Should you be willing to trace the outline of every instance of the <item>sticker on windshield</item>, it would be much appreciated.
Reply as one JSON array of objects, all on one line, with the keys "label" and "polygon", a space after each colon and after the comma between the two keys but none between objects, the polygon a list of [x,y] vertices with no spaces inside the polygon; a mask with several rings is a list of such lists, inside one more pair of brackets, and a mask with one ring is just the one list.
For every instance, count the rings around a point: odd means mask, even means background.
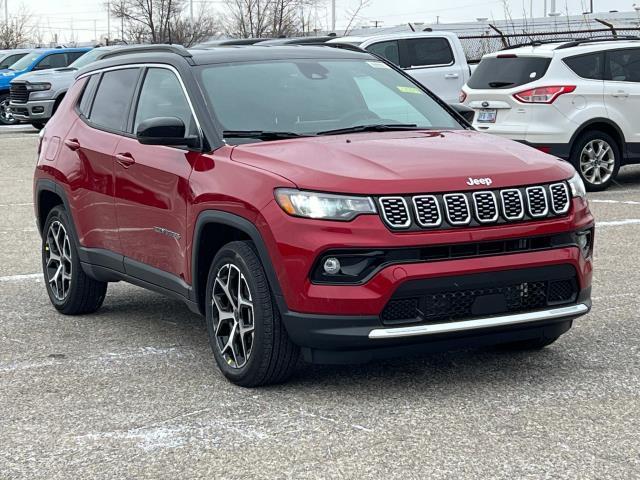
[{"label": "sticker on windshield", "polygon": [[408,86],[397,86],[397,88],[400,92],[405,93],[419,94],[423,94],[423,93],[418,87]]},{"label": "sticker on windshield", "polygon": [[367,61],[368,64],[372,67],[377,68],[390,69],[390,67],[383,62],[377,61]]}]

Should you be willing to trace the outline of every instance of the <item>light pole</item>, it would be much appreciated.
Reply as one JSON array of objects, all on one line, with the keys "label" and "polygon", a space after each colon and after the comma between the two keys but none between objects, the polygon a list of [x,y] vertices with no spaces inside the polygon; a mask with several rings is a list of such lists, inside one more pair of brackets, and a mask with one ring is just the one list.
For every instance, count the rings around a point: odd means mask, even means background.
[{"label": "light pole", "polygon": [[8,0],[4,0],[4,10],[5,20],[5,24],[8,25],[8,17],[9,19],[8,12]]},{"label": "light pole", "polygon": [[332,32],[335,32],[336,28],[336,0],[332,0],[332,29],[331,27]]},{"label": "light pole", "polygon": [[111,39],[110,30],[110,0],[107,0],[107,43],[108,45]]}]

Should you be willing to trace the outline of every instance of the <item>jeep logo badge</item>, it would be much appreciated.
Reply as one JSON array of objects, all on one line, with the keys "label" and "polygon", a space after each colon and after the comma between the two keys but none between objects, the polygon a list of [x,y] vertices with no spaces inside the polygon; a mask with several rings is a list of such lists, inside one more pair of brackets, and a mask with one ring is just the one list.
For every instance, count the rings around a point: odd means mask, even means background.
[{"label": "jeep logo badge", "polygon": [[473,178],[469,177],[466,183],[467,185],[471,186],[478,185],[482,185],[489,186],[493,183],[492,179],[488,177],[484,178]]}]

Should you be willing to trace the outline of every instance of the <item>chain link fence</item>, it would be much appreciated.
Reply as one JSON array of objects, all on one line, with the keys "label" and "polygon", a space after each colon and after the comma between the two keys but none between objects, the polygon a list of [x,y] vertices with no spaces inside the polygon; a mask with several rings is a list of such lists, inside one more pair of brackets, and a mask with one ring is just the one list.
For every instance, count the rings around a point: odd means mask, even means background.
[{"label": "chain link fence", "polygon": [[471,63],[479,62],[483,55],[497,51],[507,47],[522,44],[528,44],[538,41],[544,42],[555,41],[568,41],[580,39],[597,37],[608,38],[623,37],[627,36],[632,37],[640,37],[640,28],[628,27],[618,28],[611,26],[606,28],[596,29],[570,30],[524,33],[513,33],[505,34],[499,31],[496,27],[489,25],[496,33],[494,34],[469,36],[461,35],[459,37],[468,60]]}]

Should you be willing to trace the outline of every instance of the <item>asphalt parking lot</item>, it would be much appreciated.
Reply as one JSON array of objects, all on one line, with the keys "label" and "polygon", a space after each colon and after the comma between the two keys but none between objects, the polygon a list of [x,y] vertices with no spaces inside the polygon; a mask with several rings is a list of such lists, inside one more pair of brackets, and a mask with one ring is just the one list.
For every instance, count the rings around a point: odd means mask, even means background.
[{"label": "asphalt parking lot", "polygon": [[335,367],[301,366],[289,384],[250,391],[233,386],[219,374],[207,344],[205,324],[182,304],[126,284],[110,284],[107,300],[97,315],[65,318],[50,306],[40,274],[39,237],[34,224],[31,186],[37,134],[26,128],[0,131],[0,398],[0,479],[182,478],[421,478],[441,479],[640,478],[640,266],[637,244],[640,233],[640,167],[622,169],[618,184],[606,192],[589,195],[597,221],[593,312],[575,322],[573,329],[553,346],[537,353],[506,353],[487,350],[456,352],[356,366]]}]

